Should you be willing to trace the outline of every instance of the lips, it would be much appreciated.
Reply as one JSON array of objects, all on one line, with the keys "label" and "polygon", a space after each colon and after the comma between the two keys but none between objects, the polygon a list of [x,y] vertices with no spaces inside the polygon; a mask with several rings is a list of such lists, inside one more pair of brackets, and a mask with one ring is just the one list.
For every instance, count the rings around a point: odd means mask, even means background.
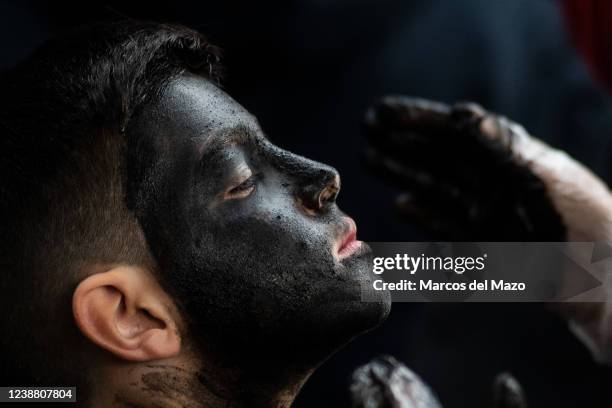
[{"label": "lips", "polygon": [[357,230],[355,222],[351,218],[347,217],[345,219],[347,226],[346,231],[343,235],[339,241],[339,244],[336,251],[337,257],[340,261],[349,257],[356,253],[361,247],[363,245],[362,241],[358,241],[356,238],[356,234]]}]

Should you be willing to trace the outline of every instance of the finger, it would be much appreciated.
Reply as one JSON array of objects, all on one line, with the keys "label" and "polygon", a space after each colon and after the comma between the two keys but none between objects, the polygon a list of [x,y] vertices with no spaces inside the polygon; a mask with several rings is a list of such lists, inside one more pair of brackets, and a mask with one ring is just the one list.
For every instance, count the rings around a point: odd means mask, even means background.
[{"label": "finger", "polygon": [[442,189],[451,189],[439,180],[435,180],[431,174],[424,169],[408,166],[406,162],[400,161],[381,153],[377,149],[371,148],[365,152],[365,164],[373,173],[386,180],[403,189],[417,188],[430,191]]},{"label": "finger", "polygon": [[513,155],[512,154],[512,145],[515,135],[510,122],[504,117],[493,115],[486,115],[479,125],[480,134],[486,141],[491,142],[487,145],[498,153]]},{"label": "finger", "polygon": [[480,144],[496,156],[502,155],[507,158],[511,156],[512,141],[514,136],[513,127],[513,123],[504,117],[487,111],[478,104],[472,102],[456,103],[452,109],[452,116],[458,129],[462,129],[466,136],[470,136],[474,137],[476,142]]},{"label": "finger", "polygon": [[508,373],[501,373],[496,378],[494,382],[494,387],[493,391],[494,395],[494,408],[527,408],[526,399],[522,388],[520,384],[513,376]]},{"label": "finger", "polygon": [[454,114],[461,114],[476,117],[482,117],[488,113],[488,111],[478,104],[474,102],[468,101],[456,102],[452,107]]},{"label": "finger", "polygon": [[380,100],[367,110],[365,117],[366,126],[372,131],[382,130],[386,131],[394,129],[403,129],[412,128],[416,126],[421,126],[425,128],[444,128],[450,117],[451,109],[448,105],[437,102],[416,98],[404,96],[386,96]]},{"label": "finger", "polygon": [[411,200],[404,203],[405,217],[435,233],[440,233],[454,239],[461,240],[469,239],[487,241],[521,241],[529,237],[541,240],[550,235],[542,235],[540,224],[546,224],[546,212],[534,211],[539,218],[534,219],[532,214],[524,210],[523,201],[513,198],[515,186],[506,183],[501,186],[485,185],[477,190],[451,183],[446,179],[440,179],[430,173],[404,165],[387,157],[380,157],[372,148],[367,165],[372,172],[411,194]]},{"label": "finger", "polygon": [[[392,100],[384,99],[370,109],[366,115],[368,124],[366,135],[367,135],[369,144],[380,150],[385,151],[393,155],[403,156],[408,160],[414,160],[420,157],[432,155],[443,143],[438,141],[441,135],[436,133],[441,133],[445,125],[438,123],[435,127],[428,123],[430,118],[435,123],[440,120],[445,120],[448,115],[437,108],[428,109],[425,102],[416,102],[410,105],[405,105],[395,100],[399,97]],[[424,123],[420,123],[418,118],[424,118],[429,117]],[[432,119],[431,115],[437,116],[437,119]],[[415,119],[411,124],[410,116]]]},{"label": "finger", "polygon": [[429,151],[433,152],[440,149],[440,143],[436,143],[436,138],[427,132],[419,132],[409,129],[402,130],[389,130],[382,133],[378,133],[368,132],[367,135],[369,144],[383,151],[393,152],[394,154],[409,155],[413,155],[418,152]]},{"label": "finger", "polygon": [[494,175],[495,164],[490,162],[490,155],[483,148],[477,149],[464,146],[456,146],[450,143],[444,144],[434,143],[430,140],[421,140],[411,137],[405,139],[402,145],[381,143],[373,144],[370,150],[376,152],[375,156],[384,165],[392,170],[396,170],[397,176],[401,177],[404,168],[412,169],[404,176],[411,178],[421,173],[427,173],[433,175],[437,181],[451,185],[470,193],[478,192],[496,180],[490,180]]},{"label": "finger", "polygon": [[433,232],[444,232],[447,236],[451,232],[466,231],[470,226],[470,220],[479,215],[481,211],[481,206],[476,196],[469,194],[467,190],[448,183],[423,170],[411,168],[387,157],[380,157],[375,150],[371,149],[366,157],[368,168],[376,175],[392,183],[411,194],[402,196],[396,203],[399,214],[415,223],[428,229]]},{"label": "finger", "polygon": [[473,102],[458,102],[452,106],[451,110],[451,114],[453,121],[458,122],[478,122],[488,114],[486,110],[478,104]]},{"label": "finger", "polygon": [[424,381],[416,374],[394,358],[389,356],[381,356],[356,369],[353,373],[350,389],[352,400],[352,406],[358,408],[381,407],[428,408],[442,408],[434,393]]},{"label": "finger", "polygon": [[369,149],[365,156],[365,164],[372,173],[401,189],[411,191],[418,197],[419,201],[431,208],[446,208],[449,213],[455,211],[471,215],[476,211],[479,197],[484,201],[490,200],[490,193],[484,189],[471,190],[468,186],[454,183],[454,179],[443,178],[421,167],[417,168],[408,162],[399,161],[385,155],[381,155],[376,149]]},{"label": "finger", "polygon": [[398,161],[408,162],[415,168],[422,168],[443,178],[446,172],[448,177],[456,179],[459,184],[472,184],[484,174],[490,174],[492,169],[514,163],[510,145],[512,131],[508,123],[501,118],[488,113],[479,105],[472,103],[459,103],[451,107],[420,99],[401,97],[387,97],[369,111],[371,126],[368,133],[370,144],[382,152]]}]

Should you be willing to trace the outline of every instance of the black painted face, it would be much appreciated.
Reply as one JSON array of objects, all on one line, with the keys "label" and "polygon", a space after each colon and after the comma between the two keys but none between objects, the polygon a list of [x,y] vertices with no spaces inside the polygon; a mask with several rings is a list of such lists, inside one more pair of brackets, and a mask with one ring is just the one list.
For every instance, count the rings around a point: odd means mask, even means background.
[{"label": "black painted face", "polygon": [[390,306],[388,293],[378,291],[378,302],[361,302],[361,287],[372,279],[369,249],[351,237],[353,222],[336,207],[335,198],[339,189],[339,177],[334,169],[275,147],[264,137],[255,118],[224,92],[203,78],[184,74],[170,82],[158,101],[144,110],[130,127],[129,158],[130,204],[136,211],[152,250],[160,264],[163,283],[185,311],[193,334],[201,342],[202,348],[224,359],[234,358],[244,364],[246,359],[319,359],[357,334],[373,327],[386,317]]}]

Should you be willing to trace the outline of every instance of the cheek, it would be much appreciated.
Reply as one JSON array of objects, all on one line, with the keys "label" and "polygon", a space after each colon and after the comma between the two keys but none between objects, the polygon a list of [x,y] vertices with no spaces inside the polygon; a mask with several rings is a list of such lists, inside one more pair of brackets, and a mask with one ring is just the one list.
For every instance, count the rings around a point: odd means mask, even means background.
[{"label": "cheek", "polygon": [[230,220],[225,220],[222,228],[218,231],[216,240],[223,239],[223,244],[241,242],[246,251],[254,253],[273,253],[277,256],[284,254],[311,254],[318,251],[318,256],[324,256],[325,251],[330,247],[332,234],[331,225],[308,218],[294,207],[280,206],[266,206],[253,209],[242,216],[235,216]]},{"label": "cheek", "polygon": [[331,244],[333,232],[331,219],[325,220],[311,217],[300,210],[292,196],[287,191],[272,188],[261,185],[252,196],[246,199],[227,203],[213,215],[218,220],[218,227],[215,234],[212,238],[216,241],[221,240],[242,241],[260,250],[267,247],[293,252],[307,251],[310,249],[327,247]]},{"label": "cheek", "polygon": [[333,268],[334,262],[331,250],[334,233],[332,222],[312,218],[304,214],[286,197],[281,194],[261,194],[245,200],[237,200],[214,212],[202,213],[192,224],[192,232],[193,248],[202,264],[207,264],[205,269],[230,269],[238,271],[246,267],[254,274],[263,273],[270,275],[301,269],[310,270],[329,270]]}]

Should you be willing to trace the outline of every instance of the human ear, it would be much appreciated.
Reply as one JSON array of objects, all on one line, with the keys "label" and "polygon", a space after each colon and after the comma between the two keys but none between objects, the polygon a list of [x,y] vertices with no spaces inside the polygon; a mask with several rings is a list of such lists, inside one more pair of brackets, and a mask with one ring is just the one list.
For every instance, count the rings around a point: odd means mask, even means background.
[{"label": "human ear", "polygon": [[178,318],[172,301],[149,272],[134,266],[118,266],[109,270],[91,275],[80,282],[73,295],[72,309],[77,325],[84,335],[99,346],[120,358],[131,361],[149,361],[167,358],[177,355],[180,351],[181,341],[178,329]]}]

